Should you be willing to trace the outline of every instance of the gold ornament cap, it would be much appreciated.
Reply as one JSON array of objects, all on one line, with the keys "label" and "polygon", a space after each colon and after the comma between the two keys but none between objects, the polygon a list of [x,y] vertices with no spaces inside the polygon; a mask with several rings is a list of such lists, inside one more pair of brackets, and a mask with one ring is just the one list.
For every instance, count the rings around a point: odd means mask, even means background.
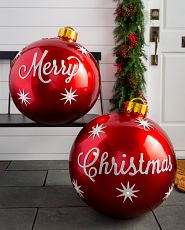
[{"label": "gold ornament cap", "polygon": [[[132,112],[140,114],[144,116],[146,116],[146,115],[148,111],[148,106],[144,101],[142,98],[133,98],[132,100],[127,102],[125,106],[125,111],[130,112]],[[134,102],[137,101],[141,102],[142,103]]]},{"label": "gold ornament cap", "polygon": [[76,42],[78,34],[75,30],[74,28],[70,27],[63,27],[65,28],[60,28],[58,34],[58,36],[62,38],[72,42]]}]

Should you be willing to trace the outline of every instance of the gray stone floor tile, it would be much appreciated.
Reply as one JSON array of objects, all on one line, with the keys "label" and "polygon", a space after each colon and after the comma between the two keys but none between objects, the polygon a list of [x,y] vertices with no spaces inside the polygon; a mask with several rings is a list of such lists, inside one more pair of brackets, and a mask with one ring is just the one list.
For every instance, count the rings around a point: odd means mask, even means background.
[{"label": "gray stone floor tile", "polygon": [[41,186],[45,183],[44,182],[46,176],[46,172],[48,171],[4,171],[4,172],[0,174],[0,187],[3,186]]},{"label": "gray stone floor tile", "polygon": [[0,170],[5,170],[8,166],[10,163],[10,161],[0,161]]},{"label": "gray stone floor tile", "polygon": [[57,161],[53,160],[47,161],[36,161],[33,160],[29,161],[12,161],[9,166],[7,170],[40,170],[57,169],[68,169],[68,161]]},{"label": "gray stone floor tile", "polygon": [[161,206],[154,210],[154,212],[158,220],[160,225],[162,228],[162,230],[185,230],[185,205],[180,206],[176,206],[170,205],[172,206]]},{"label": "gray stone floor tile", "polygon": [[0,209],[0,229],[3,230],[31,230],[32,228],[33,223],[34,219],[37,209],[33,208],[25,208],[21,209]]},{"label": "gray stone floor tile", "polygon": [[177,205],[184,205],[185,207],[185,193],[179,191],[175,189],[174,189],[172,193],[170,195],[167,200],[162,203],[162,206]]},{"label": "gray stone floor tile", "polygon": [[48,208],[40,208],[38,214],[37,219],[35,225],[34,230],[67,230],[71,229],[80,230],[135,230],[159,230],[157,223],[152,213],[148,213],[148,214],[138,218],[134,219],[127,220],[113,219],[109,217],[103,215],[99,213],[88,207],[71,207],[67,208],[62,208],[58,209]]},{"label": "gray stone floor tile", "polygon": [[69,170],[50,170],[49,169],[47,178],[46,182],[46,186],[52,186],[65,185],[70,186],[71,184],[70,176],[69,174]]},{"label": "gray stone floor tile", "polygon": [[78,196],[72,187],[65,187],[59,186],[53,187],[47,186],[49,187],[0,187],[0,208],[19,207],[55,207],[76,206],[86,206],[86,205]]}]

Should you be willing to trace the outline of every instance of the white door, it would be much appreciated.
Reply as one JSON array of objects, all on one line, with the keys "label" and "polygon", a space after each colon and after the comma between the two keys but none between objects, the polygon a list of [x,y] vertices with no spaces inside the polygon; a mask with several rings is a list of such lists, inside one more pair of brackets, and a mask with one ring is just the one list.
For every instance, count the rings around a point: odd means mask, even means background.
[{"label": "white door", "polygon": [[[182,37],[185,36],[185,0],[150,0],[148,7],[151,9],[160,9],[160,20],[158,21],[151,20],[149,26],[160,26],[160,37],[158,53],[159,57],[159,62],[158,66],[149,65],[147,80],[147,87],[150,110],[149,117],[156,121],[163,127],[170,137],[174,146],[176,152],[177,158],[185,158],[185,48],[182,48]],[[150,55],[154,53],[154,43],[150,43]]]}]

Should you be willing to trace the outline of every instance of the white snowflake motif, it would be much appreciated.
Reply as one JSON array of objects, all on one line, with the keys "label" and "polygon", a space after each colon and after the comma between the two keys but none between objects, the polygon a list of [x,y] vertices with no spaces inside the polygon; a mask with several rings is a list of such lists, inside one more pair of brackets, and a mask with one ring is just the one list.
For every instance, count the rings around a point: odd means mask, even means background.
[{"label": "white snowflake motif", "polygon": [[74,101],[76,101],[75,97],[79,96],[77,95],[75,95],[76,90],[72,91],[72,86],[70,89],[70,91],[69,91],[65,88],[66,93],[65,94],[61,93],[60,94],[64,96],[62,99],[59,100],[65,100],[65,104],[64,102],[65,105],[68,101],[71,106],[72,99]]},{"label": "white snowflake motif", "polygon": [[173,190],[174,186],[174,184],[172,184],[171,188],[170,186],[168,192],[166,192],[164,197],[163,200],[166,200],[170,195]]},{"label": "white snowflake motif", "polygon": [[75,180],[73,179],[72,183],[74,187],[74,188],[80,197],[84,198],[83,192],[84,193],[80,188],[82,187],[77,184],[77,180]]},{"label": "white snowflake motif", "polygon": [[76,45],[76,46],[81,53],[86,55],[87,57],[89,54],[89,52],[83,47],[79,45]]},{"label": "white snowflake motif", "polygon": [[148,130],[146,129],[150,130],[154,128],[147,122],[149,121],[140,118],[138,119],[136,119],[135,122],[138,123],[138,126],[142,126],[144,130]]},{"label": "white snowflake motif", "polygon": [[29,98],[28,96],[29,92],[27,93],[26,94],[23,88],[22,92],[19,88],[19,93],[17,93],[19,97],[19,100],[21,100],[21,103],[26,105],[27,107],[27,104],[30,104],[29,100],[31,100],[30,96]]},{"label": "white snowflake motif", "polygon": [[121,192],[121,194],[116,197],[124,197],[123,203],[128,199],[132,202],[133,202],[132,197],[137,197],[135,198],[139,197],[134,194],[135,193],[141,191],[139,190],[134,190],[135,184],[131,187],[130,188],[129,182],[128,180],[127,187],[126,187],[121,183],[122,188],[120,189],[121,188],[116,188],[117,190]]},{"label": "white snowflake motif", "polygon": [[89,137],[93,136],[93,140],[96,136],[99,138],[100,138],[100,133],[106,133],[102,130],[106,128],[106,126],[103,126],[104,124],[99,125],[98,123],[96,126],[92,127],[92,130],[87,133],[90,133]]}]

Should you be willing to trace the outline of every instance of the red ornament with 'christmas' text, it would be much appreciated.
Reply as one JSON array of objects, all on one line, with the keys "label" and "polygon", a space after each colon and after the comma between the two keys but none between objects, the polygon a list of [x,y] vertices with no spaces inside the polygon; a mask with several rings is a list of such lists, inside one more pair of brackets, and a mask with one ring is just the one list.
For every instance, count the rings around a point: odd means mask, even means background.
[{"label": "red ornament with 'christmas' text", "polygon": [[101,116],[95,119],[85,126],[76,139],[71,150],[70,161],[70,173],[73,186],[78,194],[87,204],[100,211],[111,216],[123,218],[133,217],[149,211],[157,206],[169,196],[173,188],[175,169],[176,171],[176,161],[172,144],[167,136],[161,128],[154,122],[145,116],[147,109],[146,105],[131,101],[126,106],[126,112],[113,113]]}]

